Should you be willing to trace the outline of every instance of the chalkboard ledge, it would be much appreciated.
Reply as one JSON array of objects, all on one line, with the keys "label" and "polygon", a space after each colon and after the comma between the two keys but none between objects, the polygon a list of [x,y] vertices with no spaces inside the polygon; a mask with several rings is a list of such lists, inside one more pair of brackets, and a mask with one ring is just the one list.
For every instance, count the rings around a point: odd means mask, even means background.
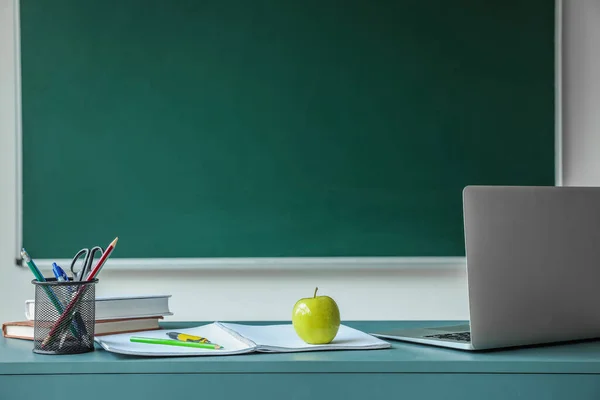
[{"label": "chalkboard ledge", "polygon": [[[291,257],[285,258],[280,258],[138,258],[118,258],[110,259],[105,266],[105,270],[167,270],[171,271],[178,270],[283,270],[343,271],[354,270],[367,270],[446,269],[465,269],[465,257],[322,257]],[[51,271],[53,261],[61,265],[69,265],[71,260],[63,259],[54,260],[42,259],[35,262],[41,270]]]}]

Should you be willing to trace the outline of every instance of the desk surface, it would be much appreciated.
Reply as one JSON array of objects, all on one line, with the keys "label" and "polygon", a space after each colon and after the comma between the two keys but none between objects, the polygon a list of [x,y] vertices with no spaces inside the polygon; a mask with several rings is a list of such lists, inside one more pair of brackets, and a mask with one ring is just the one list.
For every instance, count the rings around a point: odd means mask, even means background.
[{"label": "desk surface", "polygon": [[[533,374],[540,373],[600,374],[600,340],[566,344],[475,353],[393,341],[391,349],[273,354],[256,353],[244,355],[212,357],[186,357],[154,358],[126,356],[107,352],[98,347],[96,351],[86,354],[58,356],[39,355],[32,352],[32,341],[0,338],[0,375],[47,374],[75,373],[86,374],[112,373],[127,374],[168,373],[312,373],[318,372],[349,373],[515,373]],[[367,332],[413,326],[457,324],[461,321],[426,322],[406,321],[349,322],[345,324]],[[180,328],[200,325],[206,322],[166,322],[161,325],[170,328]]]}]

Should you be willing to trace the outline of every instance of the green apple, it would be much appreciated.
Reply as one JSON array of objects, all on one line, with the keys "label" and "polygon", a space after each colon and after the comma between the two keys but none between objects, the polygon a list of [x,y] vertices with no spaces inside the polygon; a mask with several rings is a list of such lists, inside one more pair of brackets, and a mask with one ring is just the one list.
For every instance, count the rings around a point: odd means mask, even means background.
[{"label": "green apple", "polygon": [[326,344],[331,342],[337,334],[340,324],[340,314],[339,309],[335,301],[330,296],[317,296],[317,287],[312,298],[305,298],[301,299],[294,305],[292,315],[292,321],[295,331],[302,340],[309,344]]}]

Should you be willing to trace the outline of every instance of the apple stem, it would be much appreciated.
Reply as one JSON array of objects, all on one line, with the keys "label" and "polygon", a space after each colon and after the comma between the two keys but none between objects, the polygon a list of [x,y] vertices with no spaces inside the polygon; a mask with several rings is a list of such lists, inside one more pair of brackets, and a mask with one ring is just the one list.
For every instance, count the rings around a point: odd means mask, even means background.
[{"label": "apple stem", "polygon": [[318,288],[318,287],[317,286],[314,293],[314,297],[315,299],[317,294]]}]

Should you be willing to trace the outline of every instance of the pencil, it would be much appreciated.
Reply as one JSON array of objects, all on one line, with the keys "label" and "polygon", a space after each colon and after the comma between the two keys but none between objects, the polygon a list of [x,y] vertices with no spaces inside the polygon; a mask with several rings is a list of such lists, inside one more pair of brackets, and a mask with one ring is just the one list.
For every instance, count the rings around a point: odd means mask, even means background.
[{"label": "pencil", "polygon": [[87,277],[87,280],[92,280],[97,275],[98,275],[104,264],[116,246],[116,245],[118,241],[118,237],[116,237],[110,244],[107,248],[103,253],[97,264],[92,270]]},{"label": "pencil", "polygon": [[187,342],[178,340],[166,339],[152,338],[131,336],[130,339],[131,342],[162,345],[167,345],[185,347],[201,348],[206,349],[222,349],[223,347],[217,344],[202,343],[194,342]]}]

